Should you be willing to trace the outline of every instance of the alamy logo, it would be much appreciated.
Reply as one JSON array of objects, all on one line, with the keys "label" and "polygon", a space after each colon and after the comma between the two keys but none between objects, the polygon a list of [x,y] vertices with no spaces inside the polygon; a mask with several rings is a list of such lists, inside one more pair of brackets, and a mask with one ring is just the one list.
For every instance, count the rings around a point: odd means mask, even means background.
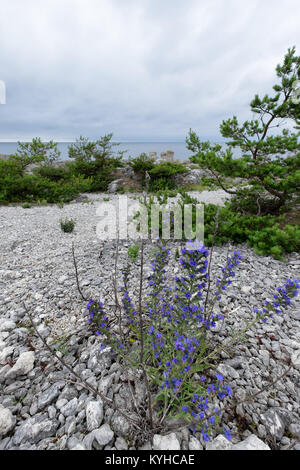
[{"label": "alamy logo", "polygon": [[97,237],[102,240],[129,239],[133,240],[148,239],[154,240],[158,238],[166,240],[189,240],[196,239],[203,244],[204,236],[204,204],[188,204],[182,205],[175,202],[164,204],[154,203],[150,205],[131,200],[126,196],[119,196],[116,200],[99,204],[96,210],[96,214],[100,221],[98,221],[96,228]]},{"label": "alamy logo", "polygon": [[0,104],[6,104],[6,91],[5,82],[2,80],[0,80]]},{"label": "alamy logo", "polygon": [[292,103],[296,105],[299,104],[300,104],[300,80],[296,80],[293,84],[292,86],[293,90],[295,90],[292,96]]}]

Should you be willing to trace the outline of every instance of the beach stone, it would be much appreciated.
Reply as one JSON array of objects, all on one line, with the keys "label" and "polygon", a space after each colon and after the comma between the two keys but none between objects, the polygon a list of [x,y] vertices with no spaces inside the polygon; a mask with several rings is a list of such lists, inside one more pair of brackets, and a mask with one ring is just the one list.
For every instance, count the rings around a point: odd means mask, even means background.
[{"label": "beach stone", "polygon": [[222,435],[219,435],[210,442],[206,443],[206,450],[231,450],[232,448],[232,444],[226,437]]},{"label": "beach stone", "polygon": [[249,295],[252,289],[252,286],[248,286],[244,285],[246,286],[242,286],[241,291],[243,294],[248,295]]},{"label": "beach stone", "polygon": [[97,401],[89,401],[86,406],[86,417],[87,427],[88,431],[92,431],[95,429],[99,428],[102,422],[103,418],[103,404],[102,400],[98,399]]},{"label": "beach stone", "polygon": [[115,441],[115,443],[114,444],[117,450],[127,450],[128,448],[128,447],[127,443],[123,437],[119,436]]},{"label": "beach stone", "polygon": [[[3,348],[0,354],[0,363],[3,363],[7,358],[8,357],[12,355],[14,351],[14,347],[12,346],[8,346]],[[10,366],[8,370],[11,370]],[[4,375],[4,373],[3,372],[1,375],[2,377],[2,374]],[[0,371],[2,372],[2,370]]]},{"label": "beach stone", "polygon": [[156,434],[153,437],[153,450],[180,450],[180,444],[178,439],[175,433],[172,433],[165,436],[163,436]]},{"label": "beach stone", "polygon": [[100,428],[95,430],[94,433],[94,437],[97,442],[99,445],[100,446],[104,446],[110,443],[112,440],[114,436],[114,432],[113,432],[108,424],[105,424],[100,427]]},{"label": "beach stone", "polygon": [[38,415],[35,417],[31,417],[22,422],[20,426],[17,428],[12,440],[14,445],[19,446],[22,444],[27,443],[34,444],[45,438],[54,436],[58,426],[58,421],[48,419],[45,415]]},{"label": "beach stone", "polygon": [[[113,275],[116,242],[98,240],[95,234],[95,205],[74,203],[71,207],[68,203],[61,209],[54,204],[42,207],[34,206],[26,212],[19,206],[1,207],[0,224],[3,235],[0,254],[8,278],[0,280],[0,307],[2,314],[0,337],[0,404],[12,414],[15,426],[0,439],[0,449],[61,450],[78,446],[87,449],[111,449],[126,450],[127,438],[136,429],[103,400],[103,419],[98,421],[92,431],[87,430],[86,412],[87,402],[99,399],[78,383],[71,385],[72,376],[55,361],[47,350],[40,350],[38,338],[34,335],[31,342],[36,346],[34,366],[28,373],[7,379],[19,357],[26,351],[32,351],[28,345],[30,323],[25,310],[21,306],[25,300],[33,314],[38,331],[50,341],[65,336],[68,340],[68,353],[63,356],[67,364],[85,380],[91,380],[97,389],[120,402],[125,413],[133,417],[135,408],[128,385],[127,373],[117,361],[117,355],[108,348],[101,350],[102,338],[94,334],[93,325],[87,324],[89,314],[80,296],[76,294],[76,283],[70,243],[75,236],[62,234],[58,221],[61,216],[76,217],[76,258],[78,262],[78,281],[89,286],[83,293],[87,298],[97,298],[101,288],[101,296],[109,316],[114,311],[111,280]],[[239,402],[272,382],[273,397],[268,390],[260,394],[254,402],[249,402],[239,408],[245,419],[240,421],[239,412],[227,417],[224,401],[224,425],[228,424],[236,442],[244,440],[252,434],[254,424],[257,437],[267,444],[270,437],[269,427],[262,423],[261,415],[273,408],[283,423],[292,445],[293,436],[297,437],[300,409],[298,395],[300,390],[299,347],[300,342],[299,321],[299,297],[291,300],[291,306],[285,309],[284,315],[268,319],[267,324],[258,324],[244,336],[246,341],[236,342],[221,352],[222,364],[227,364],[238,373],[239,377],[227,368],[224,382],[232,387],[232,397]],[[290,253],[285,261],[274,260],[269,256],[260,257],[246,243],[215,246],[212,255],[211,275],[214,280],[233,250],[240,250],[243,257],[236,271],[236,278],[216,305],[216,314],[225,314],[225,321],[220,321],[220,337],[208,331],[216,347],[229,339],[233,333],[254,319],[253,308],[262,306],[265,298],[271,299],[276,287],[281,287],[287,278],[297,276],[296,271],[292,272],[293,261],[300,260],[300,254]],[[199,450],[207,446],[197,434],[193,435],[186,429],[177,432],[176,437],[181,449]],[[145,405],[145,385],[136,368],[129,377],[137,404]],[[173,255],[181,245],[170,240],[168,244],[171,250],[170,263],[166,270],[171,279],[182,274],[180,264]],[[129,241],[119,241],[118,272],[127,266]],[[204,201],[224,200],[220,191],[197,191],[188,193]],[[137,300],[135,285],[140,266],[139,262],[132,264],[129,282],[133,302]],[[145,242],[145,275],[151,274],[151,253],[157,243]],[[166,418],[165,433],[171,433],[186,425],[186,421],[173,418],[173,425],[168,428],[170,419]],[[276,381],[289,364],[277,362],[274,352],[281,359],[293,357],[289,374],[284,380]],[[106,423],[114,435],[113,439],[103,446],[105,434],[101,428]],[[88,199],[101,202],[108,194],[92,193]],[[279,449],[290,444],[285,432],[280,441],[276,438]],[[209,382],[215,383],[216,368],[206,375]],[[118,195],[108,195],[111,202],[118,201]],[[35,431],[20,427],[29,422]],[[200,386],[202,372],[195,379]],[[145,294],[148,293],[148,284],[145,278]],[[40,419],[50,427],[43,428]],[[144,445],[151,450],[151,443]],[[250,287],[242,292],[242,286]],[[15,277],[16,268],[20,274]],[[19,436],[23,428],[24,436]],[[123,177],[116,174],[115,179]]]},{"label": "beach stone", "polygon": [[116,411],[112,417],[111,420],[111,426],[115,433],[120,436],[125,437],[127,436],[130,430],[130,425],[127,419],[121,415]]},{"label": "beach stone", "polygon": [[296,423],[291,423],[288,428],[289,432],[293,435],[297,437],[299,440],[300,438],[300,424]]},{"label": "beach stone", "polygon": [[12,413],[10,409],[3,407],[5,406],[0,405],[0,436],[4,436],[13,429],[16,423],[16,418]]},{"label": "beach stone", "polygon": [[73,447],[69,449],[71,450],[86,450],[85,446],[83,444],[78,443]]},{"label": "beach stone", "polygon": [[192,436],[191,435],[188,446],[188,450],[192,451],[203,450],[203,447],[199,440],[196,437]]},{"label": "beach stone", "polygon": [[300,370],[300,349],[297,349],[291,356],[291,361],[296,370]]},{"label": "beach stone", "polygon": [[71,400],[72,401],[67,402],[64,406],[61,407],[60,412],[61,412],[63,416],[68,417],[75,415],[78,405],[78,400],[76,397]]},{"label": "beach stone", "polygon": [[229,377],[233,379],[237,379],[240,377],[239,374],[234,368],[227,364],[221,364],[217,367],[217,371],[219,372],[227,378]]},{"label": "beach stone", "polygon": [[231,447],[231,450],[271,450],[269,446],[267,445],[255,435],[253,434],[252,434],[244,440],[236,444]]},{"label": "beach stone", "polygon": [[0,332],[9,332],[15,329],[16,327],[16,323],[10,320],[5,320],[7,321],[0,322]]}]

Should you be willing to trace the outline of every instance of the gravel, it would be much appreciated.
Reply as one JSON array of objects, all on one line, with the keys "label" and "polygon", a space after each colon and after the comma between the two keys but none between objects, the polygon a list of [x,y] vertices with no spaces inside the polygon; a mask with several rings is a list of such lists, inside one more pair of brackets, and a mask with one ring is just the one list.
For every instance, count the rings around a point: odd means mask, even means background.
[{"label": "gravel", "polygon": [[[74,245],[80,286],[85,297],[101,299],[109,312],[113,312],[114,292],[112,283],[116,246],[114,241],[102,241],[97,237],[96,228],[101,219],[96,213],[97,205],[107,194],[89,194],[84,202],[74,202],[61,208],[55,205],[41,206],[24,209],[20,206],[0,207],[0,229],[1,235],[0,260],[0,449],[62,450],[115,449],[184,449],[197,450],[213,448],[213,443],[204,442],[200,434],[193,434],[187,426],[156,435],[152,443],[149,436],[135,440],[139,433],[120,413],[83,386],[57,359],[53,357],[33,331],[23,302],[31,313],[39,333],[71,369],[110,400],[114,400],[134,420],[138,419],[137,408],[141,414],[147,397],[142,371],[124,372],[109,349],[100,350],[101,338],[95,335],[88,322],[87,302],[83,300],[77,288],[72,253],[72,242]],[[300,305],[297,297],[283,316],[279,316],[246,332],[242,341],[221,352],[222,360],[217,369],[231,387],[235,399],[242,400],[275,382],[276,383],[258,395],[256,399],[237,406],[234,415],[224,410],[223,421],[233,436],[230,443],[224,441],[224,436],[219,435],[214,445],[240,449],[266,448],[281,449],[289,447],[299,436],[300,412]],[[262,305],[287,278],[299,279],[300,257],[298,253],[290,253],[282,263],[267,256],[258,256],[245,244],[233,246],[228,244],[214,249],[212,274],[219,273],[226,260],[227,254],[238,248],[243,258],[238,268],[233,283],[223,297],[217,310],[225,316],[209,334],[212,344],[221,345],[227,341],[233,330],[242,328],[253,316],[253,308]],[[134,241],[122,240],[119,249],[119,267],[126,267],[127,251]],[[75,219],[75,230],[71,233],[62,233],[58,219],[66,217]],[[136,293],[136,280],[140,267],[137,261],[130,278],[133,298]],[[145,273],[151,273],[150,254],[154,244],[148,243],[145,248],[146,258]],[[220,191],[209,191],[209,201],[222,204],[224,195]],[[179,272],[173,254],[167,273],[173,276]],[[169,247],[175,254],[176,244],[170,241]],[[276,380],[290,367],[289,372],[280,380]],[[118,197],[110,195],[110,203]],[[208,197],[204,191],[200,198]]]}]

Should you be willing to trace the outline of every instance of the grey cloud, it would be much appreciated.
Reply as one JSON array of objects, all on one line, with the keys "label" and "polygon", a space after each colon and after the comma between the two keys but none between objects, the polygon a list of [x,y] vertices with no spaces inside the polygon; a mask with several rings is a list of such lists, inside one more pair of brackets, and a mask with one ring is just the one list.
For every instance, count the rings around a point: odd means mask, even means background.
[{"label": "grey cloud", "polygon": [[255,93],[265,94],[271,92],[275,77],[275,67],[282,59],[288,47],[300,45],[300,32],[297,19],[300,15],[299,0],[276,0],[252,1],[242,5],[238,0],[183,1],[179,0],[84,0],[25,0],[1,0],[0,15],[0,78],[6,82],[8,104],[0,106],[0,139],[21,139],[36,136],[55,139],[74,138],[81,134],[94,138],[112,131],[116,139],[184,140],[190,126],[205,138],[218,138],[219,125],[222,120],[235,114],[242,120],[250,117],[249,104]]}]

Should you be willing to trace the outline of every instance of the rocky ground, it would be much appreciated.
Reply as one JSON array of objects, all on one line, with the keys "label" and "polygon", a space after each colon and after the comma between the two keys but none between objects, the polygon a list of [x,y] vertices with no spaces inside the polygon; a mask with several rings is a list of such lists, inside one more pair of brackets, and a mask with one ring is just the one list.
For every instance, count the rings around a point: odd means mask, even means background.
[{"label": "rocky ground", "polygon": [[[64,361],[86,381],[133,418],[137,416],[137,411],[145,401],[146,391],[139,371],[125,372],[108,350],[100,351],[101,339],[94,334],[88,321],[86,303],[78,292],[72,255],[72,243],[74,242],[80,285],[85,297],[102,299],[109,313],[113,311],[114,295],[112,284],[116,246],[114,241],[103,242],[95,235],[99,218],[96,213],[97,205],[107,195],[97,194],[82,202],[75,202],[60,208],[54,205],[27,208],[18,207],[0,207],[1,259],[0,276],[0,449],[121,449],[227,449],[285,449],[292,448],[300,450],[300,376],[300,305],[297,297],[285,314],[253,328],[246,333],[243,342],[233,345],[227,353],[222,352],[222,362],[218,369],[233,389],[233,397],[238,401],[270,385],[290,367],[288,373],[251,402],[236,407],[233,414],[226,411],[223,418],[232,434],[231,443],[221,436],[206,444],[198,433],[192,435],[187,426],[172,428],[172,422],[166,430],[155,435],[152,444],[147,438],[143,444],[134,438],[139,432],[105,401],[74,381],[74,377],[45,347],[34,331],[24,305],[31,313],[39,333]],[[236,278],[222,299],[219,308],[226,318],[210,333],[212,344],[227,341],[233,329],[240,328],[253,317],[253,308],[261,306],[266,297],[271,298],[277,286],[282,286],[287,278],[300,278],[300,255],[291,253],[284,262],[258,256],[247,245],[227,246],[214,249],[212,273],[219,272],[226,260],[227,254],[238,248],[243,258],[236,272]],[[76,221],[74,233],[61,232],[59,218],[72,217]],[[133,243],[128,240],[120,244],[119,269],[127,263],[127,249]],[[150,274],[150,253],[152,246],[147,244],[146,253],[145,280]],[[136,291],[137,262],[131,276],[133,297]],[[173,255],[168,271],[170,275],[176,274],[178,267]],[[211,197],[222,202],[224,194],[209,192]],[[176,244],[170,242],[170,248],[175,252]],[[110,201],[117,197],[110,195]]]}]

